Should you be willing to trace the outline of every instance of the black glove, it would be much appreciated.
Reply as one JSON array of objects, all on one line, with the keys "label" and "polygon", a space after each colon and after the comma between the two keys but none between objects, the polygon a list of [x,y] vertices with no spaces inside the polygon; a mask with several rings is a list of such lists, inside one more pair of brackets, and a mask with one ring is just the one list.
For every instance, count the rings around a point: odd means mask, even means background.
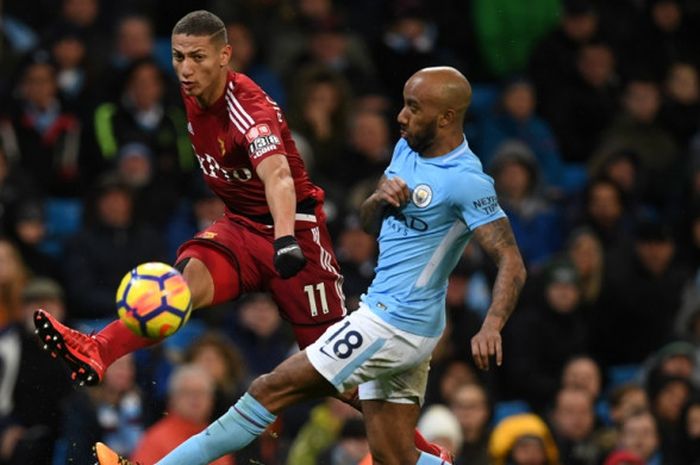
[{"label": "black glove", "polygon": [[273,244],[275,252],[274,257],[274,266],[280,276],[284,279],[292,277],[298,273],[306,264],[306,260],[296,239],[291,235],[287,235],[276,239]]}]

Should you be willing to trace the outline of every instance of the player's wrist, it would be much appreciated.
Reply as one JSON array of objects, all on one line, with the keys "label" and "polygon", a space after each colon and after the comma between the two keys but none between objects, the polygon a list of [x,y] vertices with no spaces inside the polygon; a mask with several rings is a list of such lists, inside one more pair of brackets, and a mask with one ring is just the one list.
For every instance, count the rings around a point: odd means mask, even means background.
[{"label": "player's wrist", "polygon": [[297,274],[306,265],[306,260],[298,242],[293,235],[287,235],[275,239],[273,243],[274,253],[273,263],[280,277],[287,279]]},{"label": "player's wrist", "polygon": [[506,320],[502,317],[488,312],[482,324],[482,329],[491,329],[500,332],[505,324]]},{"label": "player's wrist", "polygon": [[289,235],[284,235],[276,238],[273,244],[276,252],[277,251],[287,246],[298,244],[294,235],[288,234]]}]

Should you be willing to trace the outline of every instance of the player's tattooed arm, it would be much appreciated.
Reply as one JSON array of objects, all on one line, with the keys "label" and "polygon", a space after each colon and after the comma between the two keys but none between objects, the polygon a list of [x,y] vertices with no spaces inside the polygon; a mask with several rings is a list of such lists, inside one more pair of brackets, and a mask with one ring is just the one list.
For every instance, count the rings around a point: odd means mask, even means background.
[{"label": "player's tattooed arm", "polygon": [[400,177],[394,177],[389,180],[386,176],[382,176],[375,190],[363,203],[360,208],[360,217],[363,229],[368,233],[376,235],[379,231],[382,216],[386,207],[391,206],[396,208],[400,208],[408,202],[410,198],[410,192],[405,182]]},{"label": "player's tattooed arm", "polygon": [[475,233],[475,238],[482,248],[498,266],[498,272],[494,286],[492,303],[489,311],[500,323],[499,331],[514,309],[526,278],[526,271],[509,222],[507,218],[502,218],[476,228]]},{"label": "player's tattooed arm", "polygon": [[500,332],[515,308],[516,303],[526,279],[526,271],[509,222],[507,218],[502,218],[476,228],[474,236],[486,253],[491,257],[498,267],[498,271],[492,294],[492,302],[479,332],[472,340],[472,352],[478,367],[484,369],[489,369],[489,356],[495,356],[497,365],[502,364],[502,352]]}]

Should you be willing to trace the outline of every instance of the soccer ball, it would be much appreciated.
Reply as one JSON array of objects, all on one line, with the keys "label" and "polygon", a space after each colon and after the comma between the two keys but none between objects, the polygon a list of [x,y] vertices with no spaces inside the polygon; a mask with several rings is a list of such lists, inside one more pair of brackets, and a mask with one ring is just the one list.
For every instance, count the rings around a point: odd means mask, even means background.
[{"label": "soccer ball", "polygon": [[192,308],[191,294],[188,286],[182,275],[174,268],[164,263],[156,262],[148,262],[137,266],[124,276],[117,291],[116,300],[119,318],[132,331],[139,336],[154,339],[162,339],[174,333],[186,323],[190,316]]}]

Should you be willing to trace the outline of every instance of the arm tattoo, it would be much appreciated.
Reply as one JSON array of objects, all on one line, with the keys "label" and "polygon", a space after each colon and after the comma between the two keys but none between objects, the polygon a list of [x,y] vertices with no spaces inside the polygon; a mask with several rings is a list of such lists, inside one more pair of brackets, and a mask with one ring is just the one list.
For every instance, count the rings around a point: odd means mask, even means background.
[{"label": "arm tattoo", "polygon": [[494,261],[498,267],[498,273],[494,285],[492,302],[489,312],[505,322],[512,313],[525,280],[526,272],[509,222],[505,217],[478,227],[473,234],[483,249]]}]

